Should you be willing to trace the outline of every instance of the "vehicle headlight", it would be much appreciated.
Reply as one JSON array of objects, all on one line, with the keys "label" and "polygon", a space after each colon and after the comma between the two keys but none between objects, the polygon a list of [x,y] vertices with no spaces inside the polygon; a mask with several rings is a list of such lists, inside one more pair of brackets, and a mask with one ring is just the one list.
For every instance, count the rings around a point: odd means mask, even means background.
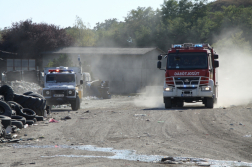
[{"label": "vehicle headlight", "polygon": [[166,91],[172,91],[172,87],[167,87],[163,89]]},{"label": "vehicle headlight", "polygon": [[48,90],[44,93],[46,93],[46,95],[50,95],[50,91]]},{"label": "vehicle headlight", "polygon": [[211,87],[209,86],[204,86],[203,88],[202,86],[202,91],[211,91]]},{"label": "vehicle headlight", "polygon": [[72,94],[73,92],[74,91],[70,90],[69,89],[68,94]]}]

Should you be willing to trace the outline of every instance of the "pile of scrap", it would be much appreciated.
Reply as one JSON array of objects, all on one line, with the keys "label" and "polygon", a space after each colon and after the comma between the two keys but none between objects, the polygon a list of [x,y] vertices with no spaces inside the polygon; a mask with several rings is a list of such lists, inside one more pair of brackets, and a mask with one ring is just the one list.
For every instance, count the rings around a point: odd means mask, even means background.
[{"label": "pile of scrap", "polygon": [[4,85],[0,87],[0,96],[1,94],[0,103],[0,137],[4,137],[6,133],[6,131],[9,131],[17,128],[20,129],[24,128],[25,125],[31,125],[37,122],[37,121],[41,121],[44,119],[44,115],[49,112],[47,107],[45,98],[41,95],[37,93],[31,91],[21,94],[16,94],[11,86],[7,85]]}]

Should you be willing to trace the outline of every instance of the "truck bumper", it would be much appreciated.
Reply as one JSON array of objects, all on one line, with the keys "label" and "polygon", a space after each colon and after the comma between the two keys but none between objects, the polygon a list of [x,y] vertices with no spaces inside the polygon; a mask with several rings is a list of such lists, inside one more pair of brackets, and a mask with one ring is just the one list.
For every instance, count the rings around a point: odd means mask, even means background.
[{"label": "truck bumper", "polygon": [[184,89],[179,89],[175,88],[177,89],[172,89],[172,91],[164,91],[163,94],[164,97],[175,98],[175,97],[178,98],[178,97],[181,98],[193,98],[197,97],[201,98],[208,97],[213,97],[213,91],[203,91],[199,88],[190,90]]},{"label": "truck bumper", "polygon": [[50,105],[59,105],[66,104],[70,104],[74,102],[75,102],[76,98],[74,97],[70,98],[66,97],[59,97],[55,98],[49,97],[45,97],[46,101],[47,99],[47,104]]}]

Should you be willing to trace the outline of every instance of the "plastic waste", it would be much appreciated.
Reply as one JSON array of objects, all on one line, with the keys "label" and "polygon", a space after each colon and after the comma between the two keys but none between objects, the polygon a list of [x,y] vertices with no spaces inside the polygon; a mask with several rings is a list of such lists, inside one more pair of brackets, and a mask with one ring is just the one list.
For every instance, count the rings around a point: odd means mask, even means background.
[{"label": "plastic waste", "polygon": [[58,123],[58,121],[52,118],[48,121],[51,123]]}]

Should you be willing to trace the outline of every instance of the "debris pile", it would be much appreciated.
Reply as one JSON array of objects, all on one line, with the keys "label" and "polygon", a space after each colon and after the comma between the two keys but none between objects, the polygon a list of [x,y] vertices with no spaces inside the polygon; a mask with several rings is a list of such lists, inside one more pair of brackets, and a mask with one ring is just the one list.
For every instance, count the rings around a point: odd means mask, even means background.
[{"label": "debris pile", "polygon": [[23,93],[31,91],[35,93],[41,94],[42,90],[42,86],[41,88],[38,84],[29,82],[21,81],[10,81],[6,83],[6,84],[11,86],[13,89],[15,93],[19,94],[23,94]]},{"label": "debris pile", "polygon": [[[41,94],[35,93],[29,90],[29,92],[23,93],[23,91],[27,91],[31,86],[33,88],[30,90],[36,90],[36,88],[35,84],[30,84],[25,86],[25,82],[24,85],[22,85],[23,89],[18,90],[24,94],[15,94],[13,89],[12,87],[8,85],[4,85],[0,87],[0,94],[1,96],[0,101],[0,142],[6,142],[6,140],[2,139],[1,138],[9,139],[12,139],[7,142],[16,142],[19,140],[12,140],[13,139],[11,135],[11,132],[15,132],[20,130],[20,129],[28,127],[28,125],[31,125],[36,124],[37,121],[43,121],[44,119],[44,114],[49,112],[48,108],[46,105],[46,100]],[[16,88],[14,83],[12,83],[13,87]],[[20,84],[18,87],[21,88]]]}]

